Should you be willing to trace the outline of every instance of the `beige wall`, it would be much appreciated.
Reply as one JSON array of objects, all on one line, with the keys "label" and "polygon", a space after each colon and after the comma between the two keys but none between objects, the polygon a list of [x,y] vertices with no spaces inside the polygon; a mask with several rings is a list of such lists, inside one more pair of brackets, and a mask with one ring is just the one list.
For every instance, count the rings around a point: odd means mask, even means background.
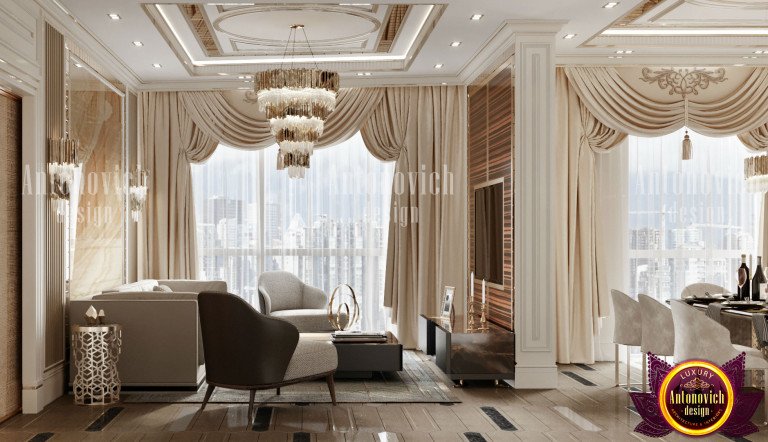
[{"label": "beige wall", "polygon": [[0,225],[0,299],[0,421],[4,420],[19,411],[21,407],[21,251],[20,246],[21,224],[21,163],[21,100],[0,92],[0,209],[3,221]]}]

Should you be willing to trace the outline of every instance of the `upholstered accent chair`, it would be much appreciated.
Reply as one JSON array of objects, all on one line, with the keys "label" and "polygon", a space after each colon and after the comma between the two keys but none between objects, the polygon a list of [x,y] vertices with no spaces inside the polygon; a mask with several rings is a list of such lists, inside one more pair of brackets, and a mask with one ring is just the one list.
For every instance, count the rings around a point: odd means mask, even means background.
[{"label": "upholstered accent chair", "polygon": [[711,295],[722,295],[726,296],[731,294],[728,290],[716,284],[704,283],[693,283],[684,288],[681,294],[681,298],[700,297],[705,297]]},{"label": "upholstered accent chair", "polygon": [[322,332],[331,332],[333,328],[327,316],[327,308],[328,298],[322,290],[305,284],[297,277],[290,272],[282,271],[269,271],[261,274],[258,283],[260,302],[260,309],[263,314],[271,316],[287,321],[296,326],[301,333]]},{"label": "upholstered accent chair", "polygon": [[[627,357],[626,372],[626,386],[629,390],[631,386],[631,366],[630,362],[631,352],[631,347],[641,345],[642,333],[642,321],[640,304],[623,292],[615,289],[611,291],[614,319],[614,332],[613,341],[615,345],[615,386],[625,386],[619,383],[619,345],[626,346]],[[643,366],[646,366],[646,360],[645,353],[643,353]]]},{"label": "upholstered accent chair", "polygon": [[[700,311],[682,301],[676,300],[671,303],[675,334],[674,357],[675,364],[692,359],[702,359],[721,365],[736,357],[742,352],[746,353],[745,364],[745,370],[764,370],[764,379],[768,379],[768,363],[759,349],[732,344],[729,330]],[[765,401],[764,406],[765,412],[765,422],[768,422],[768,385],[764,387]]]},{"label": "upholstered accent chair", "polygon": [[[643,354],[652,353],[657,356],[674,356],[674,329],[672,313],[669,307],[648,296],[643,294],[638,294],[638,300],[640,307],[642,320],[641,343],[640,347]],[[647,364],[643,365],[643,393],[647,390],[648,379],[647,374]]]},{"label": "upholstered accent chair", "polygon": [[276,388],[279,395],[281,386],[322,378],[326,380],[332,401],[336,405],[333,377],[339,362],[335,346],[329,341],[301,339],[297,327],[285,321],[268,317],[258,312],[246,301],[234,295],[220,292],[202,292],[198,298],[199,311],[206,368],[206,381],[208,386],[201,409],[205,407],[216,387],[250,391],[250,396],[248,416],[252,416],[256,390]]}]

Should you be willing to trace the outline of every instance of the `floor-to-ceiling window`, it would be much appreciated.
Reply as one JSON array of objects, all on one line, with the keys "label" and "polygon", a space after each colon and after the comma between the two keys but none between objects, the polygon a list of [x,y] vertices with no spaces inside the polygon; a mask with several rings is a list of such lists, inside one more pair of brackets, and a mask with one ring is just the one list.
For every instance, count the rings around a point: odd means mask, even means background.
[{"label": "floor-to-ceiling window", "polygon": [[629,291],[632,296],[643,293],[661,300],[680,297],[681,292],[686,285],[696,282],[707,282],[721,285],[733,293],[737,286],[737,272],[741,254],[755,254],[759,203],[754,194],[746,192],[743,176],[743,159],[751,154],[735,137],[712,138],[692,133],[693,155],[691,160],[681,160],[681,142],[685,132],[681,130],[672,134],[656,138],[629,137],[629,220]]},{"label": "floor-to-ceiling window", "polygon": [[391,186],[395,164],[378,161],[365,148],[361,136],[357,134],[349,140],[336,146],[315,150],[309,170],[304,179],[289,179],[286,172],[276,170],[277,146],[258,151],[240,150],[221,145],[205,164],[193,165],[193,180],[197,223],[200,278],[225,279],[232,292],[256,304],[258,275],[263,271],[280,269],[292,272],[308,284],[321,288],[329,294],[339,284],[346,283],[354,288],[360,300],[362,315],[361,327],[365,329],[384,329],[389,317],[383,305],[384,280]]}]

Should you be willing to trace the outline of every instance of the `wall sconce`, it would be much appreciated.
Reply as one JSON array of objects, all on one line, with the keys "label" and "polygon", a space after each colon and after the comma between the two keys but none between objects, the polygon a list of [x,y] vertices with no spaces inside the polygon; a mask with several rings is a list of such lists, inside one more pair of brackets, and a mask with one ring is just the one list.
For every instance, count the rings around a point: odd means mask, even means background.
[{"label": "wall sconce", "polygon": [[60,219],[65,214],[67,209],[67,204],[70,200],[76,173],[81,166],[77,152],[79,148],[79,140],[66,139],[49,140],[49,157],[57,160],[48,162],[48,171],[50,178],[50,198],[51,202],[55,207]]},{"label": "wall sconce", "polygon": [[141,213],[145,206],[148,188],[148,171],[141,169],[141,165],[137,165],[136,171],[131,172],[129,187],[129,201],[132,219],[135,223],[139,221]]}]

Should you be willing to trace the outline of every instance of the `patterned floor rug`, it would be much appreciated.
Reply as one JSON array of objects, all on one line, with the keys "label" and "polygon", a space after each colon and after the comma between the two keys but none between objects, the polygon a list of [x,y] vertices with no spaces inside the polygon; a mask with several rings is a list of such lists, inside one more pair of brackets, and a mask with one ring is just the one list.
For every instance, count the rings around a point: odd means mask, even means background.
[{"label": "patterned floor rug", "polygon": [[[337,401],[341,403],[456,403],[461,402],[452,392],[452,386],[447,385],[433,370],[428,361],[423,361],[414,352],[405,351],[403,355],[403,371],[391,373],[375,373],[373,379],[337,379],[335,384]],[[274,389],[256,391],[256,403],[331,403],[326,383],[317,381],[282,387],[279,397]],[[131,403],[202,403],[207,386],[205,382],[196,392],[171,391],[133,392],[121,392],[124,402]],[[248,403],[250,392],[217,388],[212,397],[210,403]]]}]

